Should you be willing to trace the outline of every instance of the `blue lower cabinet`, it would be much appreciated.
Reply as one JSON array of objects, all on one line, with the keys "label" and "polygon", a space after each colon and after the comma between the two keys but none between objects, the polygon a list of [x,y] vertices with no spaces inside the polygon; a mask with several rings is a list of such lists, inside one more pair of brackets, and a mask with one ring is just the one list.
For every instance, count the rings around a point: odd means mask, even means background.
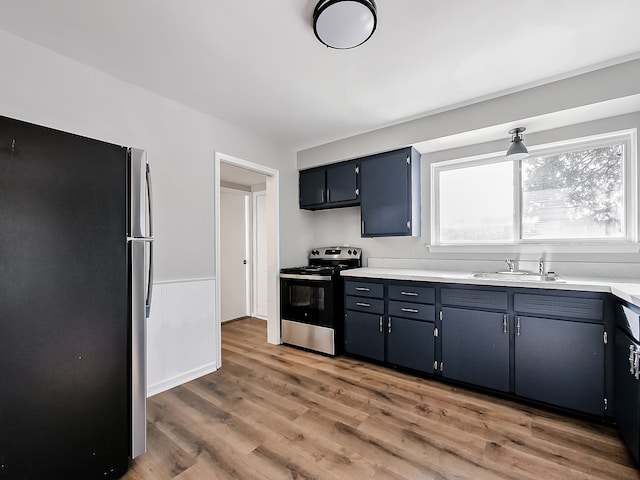
[{"label": "blue lower cabinet", "polygon": [[345,352],[379,361],[384,361],[385,346],[384,321],[384,316],[380,314],[374,314],[348,310],[345,315]]},{"label": "blue lower cabinet", "polygon": [[442,373],[443,377],[501,391],[508,392],[510,385],[510,363],[509,358],[510,338],[508,330],[508,316],[502,313],[488,312],[446,307],[442,311],[442,327],[441,331],[442,351]]},{"label": "blue lower cabinet", "polygon": [[640,321],[640,310],[633,310],[618,303],[617,308],[617,326],[615,336],[615,357],[614,364],[615,386],[615,418],[620,434],[636,462],[640,462],[640,333],[639,329]]},{"label": "blue lower cabinet", "polygon": [[395,317],[387,317],[387,362],[396,365],[428,373],[434,373],[435,349],[434,326],[433,322],[427,322]]},{"label": "blue lower cabinet", "polygon": [[515,352],[515,395],[578,411],[596,415],[605,415],[605,362],[604,325],[593,323],[521,316],[516,316]]}]

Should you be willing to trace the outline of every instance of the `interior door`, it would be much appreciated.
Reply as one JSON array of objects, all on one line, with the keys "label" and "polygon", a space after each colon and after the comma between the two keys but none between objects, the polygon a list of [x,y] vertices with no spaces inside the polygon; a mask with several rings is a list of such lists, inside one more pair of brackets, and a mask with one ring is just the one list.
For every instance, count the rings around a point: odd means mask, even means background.
[{"label": "interior door", "polygon": [[221,322],[249,315],[248,287],[248,218],[249,192],[230,189],[222,189],[220,196],[220,248],[221,276],[220,280],[221,296]]}]

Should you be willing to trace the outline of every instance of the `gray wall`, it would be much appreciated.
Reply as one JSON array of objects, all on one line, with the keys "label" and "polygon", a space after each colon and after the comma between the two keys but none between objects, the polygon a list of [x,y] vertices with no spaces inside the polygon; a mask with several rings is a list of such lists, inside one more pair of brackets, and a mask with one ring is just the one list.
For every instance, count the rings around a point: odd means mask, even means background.
[{"label": "gray wall", "polygon": [[634,61],[558,82],[427,117],[298,152],[298,165],[300,169],[401,147],[412,144],[424,152],[422,156],[422,233],[420,237],[360,238],[360,208],[356,207],[313,212],[314,242],[319,245],[346,244],[362,247],[366,265],[368,258],[415,259],[419,261],[400,264],[442,269],[502,268],[505,256],[515,256],[527,267],[534,267],[538,256],[545,255],[549,267],[563,273],[577,275],[640,276],[640,258],[638,248],[591,252],[578,248],[572,249],[541,245],[537,247],[498,247],[491,249],[430,249],[430,166],[433,162],[506,151],[510,138],[507,130],[516,123],[528,126],[524,142],[530,146],[603,133],[640,127],[640,82],[640,61]]}]

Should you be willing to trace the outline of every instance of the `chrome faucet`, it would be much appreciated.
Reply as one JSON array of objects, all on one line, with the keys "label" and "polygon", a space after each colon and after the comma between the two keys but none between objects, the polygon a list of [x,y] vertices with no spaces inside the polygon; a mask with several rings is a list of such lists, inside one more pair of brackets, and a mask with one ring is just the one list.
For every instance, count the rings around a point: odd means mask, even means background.
[{"label": "chrome faucet", "polygon": [[545,262],[543,257],[539,258],[539,274],[541,275],[545,275]]},{"label": "chrome faucet", "polygon": [[510,272],[514,272],[515,267],[515,263],[514,259],[510,258],[505,258],[505,261],[508,267],[509,271]]}]

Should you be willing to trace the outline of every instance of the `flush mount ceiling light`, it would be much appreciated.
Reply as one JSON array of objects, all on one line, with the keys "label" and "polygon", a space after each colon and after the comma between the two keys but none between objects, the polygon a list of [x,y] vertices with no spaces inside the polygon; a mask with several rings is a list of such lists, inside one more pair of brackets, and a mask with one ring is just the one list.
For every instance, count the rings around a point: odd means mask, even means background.
[{"label": "flush mount ceiling light", "polygon": [[522,133],[527,129],[524,127],[516,127],[508,131],[512,136],[512,143],[508,150],[506,154],[506,159],[515,161],[524,159],[529,157],[529,153],[526,147],[523,143]]},{"label": "flush mount ceiling light", "polygon": [[337,49],[348,49],[356,47],[367,41],[372,35],[376,28],[377,22],[377,8],[374,0],[322,0],[316,5],[313,15],[313,26],[316,37],[326,46]]}]

